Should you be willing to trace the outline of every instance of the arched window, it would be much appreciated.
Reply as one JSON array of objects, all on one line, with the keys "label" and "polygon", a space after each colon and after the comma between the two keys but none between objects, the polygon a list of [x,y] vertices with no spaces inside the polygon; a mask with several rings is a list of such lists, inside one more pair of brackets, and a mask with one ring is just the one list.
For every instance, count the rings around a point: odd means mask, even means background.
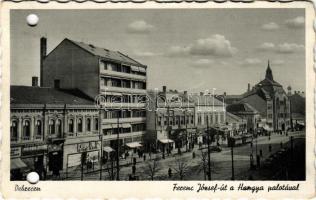
[{"label": "arched window", "polygon": [[86,130],[90,132],[91,130],[91,119],[89,118],[87,118],[86,123]]},{"label": "arched window", "polygon": [[74,131],[74,123],[73,119],[69,119],[68,124],[68,132],[73,133]]},{"label": "arched window", "polygon": [[62,132],[62,122],[59,118],[56,122],[56,126],[57,134],[61,134]]},{"label": "arched window", "polygon": [[41,120],[37,120],[35,126],[36,137],[37,136],[41,136],[42,134],[42,124]]},{"label": "arched window", "polygon": [[77,132],[82,132],[82,120],[83,119],[79,118],[77,124]]},{"label": "arched window", "polygon": [[98,130],[99,126],[99,123],[97,118],[95,118],[94,123],[94,129],[97,130]]},{"label": "arched window", "polygon": [[49,119],[49,134],[51,135],[55,134],[55,120],[51,119],[50,121]]},{"label": "arched window", "polygon": [[278,97],[276,100],[276,106],[278,110],[280,106],[280,101]]},{"label": "arched window", "polygon": [[29,120],[25,120],[23,126],[23,136],[25,140],[29,140],[30,138],[30,121]]},{"label": "arched window", "polygon": [[14,119],[11,123],[10,129],[11,135],[11,141],[17,141],[18,137],[18,122],[15,120]]}]

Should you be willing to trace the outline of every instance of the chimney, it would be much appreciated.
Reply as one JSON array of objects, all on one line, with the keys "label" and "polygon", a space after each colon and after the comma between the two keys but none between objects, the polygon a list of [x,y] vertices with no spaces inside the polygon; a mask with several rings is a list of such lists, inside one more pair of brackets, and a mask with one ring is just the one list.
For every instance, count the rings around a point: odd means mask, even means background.
[{"label": "chimney", "polygon": [[43,36],[40,40],[40,85],[42,88],[43,84],[43,61],[47,54],[47,39],[44,37]]},{"label": "chimney", "polygon": [[187,95],[187,91],[182,92],[185,94],[183,95]]},{"label": "chimney", "polygon": [[36,76],[32,77],[32,86],[34,87],[38,87],[38,77],[34,77]]},{"label": "chimney", "polygon": [[226,96],[226,92],[224,92],[223,96],[224,94],[224,98]]},{"label": "chimney", "polygon": [[250,89],[250,83],[248,83],[248,88],[247,90],[249,93]]},{"label": "chimney", "polygon": [[203,96],[205,94],[202,92],[200,92],[200,96]]},{"label": "chimney", "polygon": [[167,87],[165,86],[162,87],[163,89],[164,94],[167,90]]}]

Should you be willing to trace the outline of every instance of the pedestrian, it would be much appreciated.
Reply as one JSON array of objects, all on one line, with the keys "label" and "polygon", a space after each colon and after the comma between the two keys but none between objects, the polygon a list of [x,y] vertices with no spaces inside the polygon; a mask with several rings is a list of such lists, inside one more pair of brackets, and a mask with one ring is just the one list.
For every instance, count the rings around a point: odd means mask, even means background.
[{"label": "pedestrian", "polygon": [[143,158],[143,160],[146,161],[146,155],[144,153]]},{"label": "pedestrian", "polygon": [[168,173],[168,177],[171,178],[172,176],[172,170],[169,166]]},{"label": "pedestrian", "polygon": [[260,149],[260,155],[262,158],[263,154],[262,149]]},{"label": "pedestrian", "polygon": [[135,174],[136,172],[136,166],[134,164],[132,167],[132,173]]},{"label": "pedestrian", "polygon": [[269,145],[269,152],[273,151],[272,150],[272,147],[270,143]]}]

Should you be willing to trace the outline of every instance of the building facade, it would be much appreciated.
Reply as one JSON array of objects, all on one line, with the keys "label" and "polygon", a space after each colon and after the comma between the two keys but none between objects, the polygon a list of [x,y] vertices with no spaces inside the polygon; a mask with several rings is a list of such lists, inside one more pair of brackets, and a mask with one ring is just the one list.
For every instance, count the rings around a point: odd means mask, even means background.
[{"label": "building facade", "polygon": [[101,154],[99,134],[99,110],[95,107],[93,99],[86,96],[78,90],[60,90],[53,88],[44,88],[36,86],[11,86],[11,96],[10,100],[11,112],[11,118],[10,135],[11,141],[10,145],[11,151],[11,172],[12,178],[21,180],[23,170],[30,170],[37,171],[40,175],[42,179],[47,175],[56,175],[62,170],[66,171],[70,167],[76,166],[81,164],[81,155],[84,151],[88,155],[91,162],[99,162]]},{"label": "building facade", "polygon": [[95,99],[98,106],[101,110],[101,123],[100,128],[103,135],[103,147],[109,147],[116,149],[117,145],[133,148],[141,146],[146,128],[146,113],[145,108],[147,81],[147,67],[124,54],[120,52],[94,46],[94,45],[78,42],[68,39],[64,39],[56,48],[46,55],[46,39],[43,37],[42,42],[42,78],[43,87],[55,87],[67,89],[72,88],[80,89],[84,93],[91,98]]},{"label": "building facade", "polygon": [[233,95],[225,97],[227,98],[227,102],[231,102],[231,104],[235,104],[246,103],[253,107],[253,108],[259,112],[260,117],[258,126],[268,131],[287,131],[291,127],[290,118],[290,101],[282,85],[274,80],[272,71],[269,62],[266,71],[265,79],[256,84],[251,88],[249,83],[248,86],[248,90],[244,94],[231,96]]}]

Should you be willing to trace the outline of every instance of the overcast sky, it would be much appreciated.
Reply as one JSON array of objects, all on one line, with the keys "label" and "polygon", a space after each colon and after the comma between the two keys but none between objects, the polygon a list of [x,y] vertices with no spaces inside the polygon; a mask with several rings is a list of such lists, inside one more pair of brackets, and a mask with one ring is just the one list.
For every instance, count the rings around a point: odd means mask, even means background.
[{"label": "overcast sky", "polygon": [[[164,84],[170,89],[185,90],[196,92],[217,87],[217,93],[239,94],[245,91],[248,83],[252,85],[263,79],[269,58],[275,80],[282,84],[285,90],[289,84],[295,90],[305,90],[305,55],[304,44],[305,40],[304,21],[305,13],[303,9],[192,9],[183,10],[169,9],[165,10],[96,10],[59,11],[19,10],[11,11],[11,84],[18,85],[31,85],[31,76],[39,76],[39,54],[40,37],[45,36],[48,40],[48,53],[65,38],[81,41],[112,50],[118,50],[148,66],[148,88],[161,88]],[[30,12],[39,15],[39,24],[35,27],[28,26],[25,19]]]}]

